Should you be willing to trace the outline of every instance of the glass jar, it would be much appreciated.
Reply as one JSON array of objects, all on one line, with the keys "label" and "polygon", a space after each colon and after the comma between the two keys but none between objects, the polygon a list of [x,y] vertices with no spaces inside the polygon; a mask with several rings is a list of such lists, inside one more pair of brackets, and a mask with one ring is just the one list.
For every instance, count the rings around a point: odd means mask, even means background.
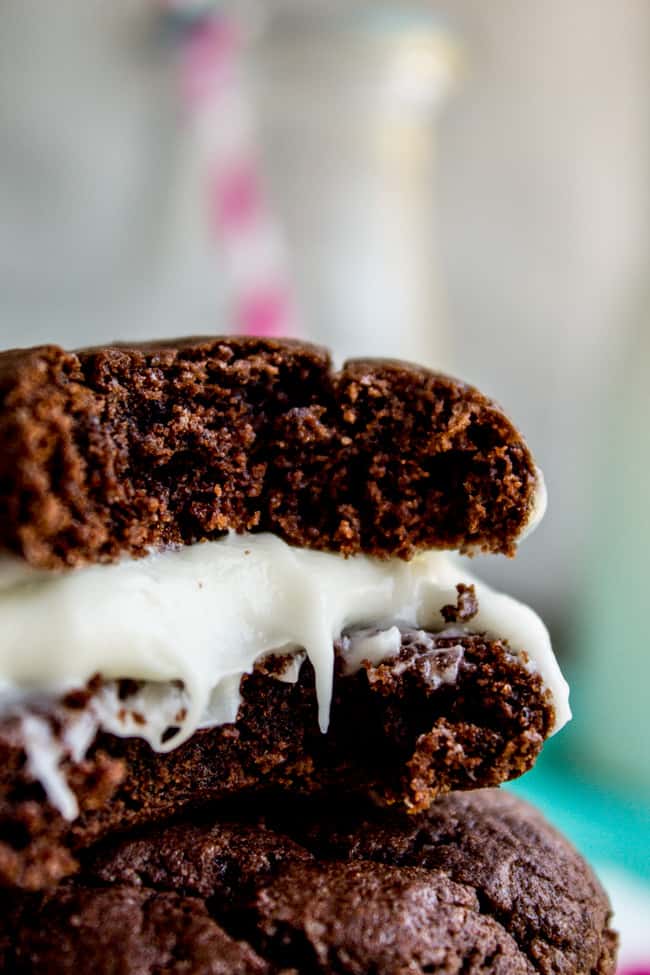
[{"label": "glass jar", "polygon": [[435,159],[435,124],[456,72],[459,54],[449,32],[429,14],[397,8],[391,11],[367,5],[348,11],[304,7],[273,15],[249,49],[249,75],[259,128],[259,140],[268,191],[285,232],[304,336],[332,347],[338,359],[358,355],[394,356],[443,366],[447,356],[446,326],[435,237],[434,177]]}]

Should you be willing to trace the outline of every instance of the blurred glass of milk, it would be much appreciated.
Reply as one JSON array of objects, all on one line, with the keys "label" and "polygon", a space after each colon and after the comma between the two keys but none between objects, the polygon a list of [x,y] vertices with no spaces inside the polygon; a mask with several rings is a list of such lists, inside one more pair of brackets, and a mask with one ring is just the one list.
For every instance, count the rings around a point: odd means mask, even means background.
[{"label": "blurred glass of milk", "polygon": [[435,144],[434,125],[457,70],[458,52],[451,36],[432,15],[399,7],[389,10],[373,5],[354,5],[352,10],[318,9],[308,4],[272,15],[251,48],[250,73],[267,187],[286,235],[305,337],[332,347],[338,360],[353,356],[391,356],[444,365],[448,355],[435,234],[434,181]]}]

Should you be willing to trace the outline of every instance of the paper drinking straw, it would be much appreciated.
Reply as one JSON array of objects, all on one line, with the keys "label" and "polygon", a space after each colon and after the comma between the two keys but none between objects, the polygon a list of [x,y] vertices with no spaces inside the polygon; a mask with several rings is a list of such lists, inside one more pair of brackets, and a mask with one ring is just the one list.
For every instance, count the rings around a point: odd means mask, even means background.
[{"label": "paper drinking straw", "polygon": [[211,237],[223,268],[230,293],[235,327],[241,333],[268,337],[297,334],[296,310],[286,251],[281,233],[265,193],[256,144],[253,112],[246,95],[241,64],[242,32],[236,22],[218,9],[196,17],[197,4],[177,0],[167,5],[178,14],[186,14],[188,23],[181,49],[180,79],[183,103],[192,120],[201,157],[205,184],[205,212]]}]

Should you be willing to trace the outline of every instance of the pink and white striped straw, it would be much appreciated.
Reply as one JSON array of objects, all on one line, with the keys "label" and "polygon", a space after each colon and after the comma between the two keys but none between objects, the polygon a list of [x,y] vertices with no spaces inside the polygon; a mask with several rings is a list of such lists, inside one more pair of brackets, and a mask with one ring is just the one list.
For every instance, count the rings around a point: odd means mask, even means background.
[{"label": "pink and white striped straw", "polygon": [[[236,22],[219,11],[200,18],[186,37],[181,54],[181,84],[184,104],[191,117],[202,157],[209,231],[226,272],[236,330],[242,333],[267,337],[298,334],[296,306],[290,280],[287,255],[282,236],[265,194],[256,144],[253,113],[245,92],[241,67],[242,33]],[[183,11],[188,5],[177,0],[167,5]]]}]

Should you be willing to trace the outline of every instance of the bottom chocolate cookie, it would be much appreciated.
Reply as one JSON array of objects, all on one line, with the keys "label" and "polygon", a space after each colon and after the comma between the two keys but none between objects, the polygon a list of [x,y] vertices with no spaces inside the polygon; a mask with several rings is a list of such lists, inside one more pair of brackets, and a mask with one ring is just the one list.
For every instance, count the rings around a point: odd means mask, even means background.
[{"label": "bottom chocolate cookie", "polygon": [[609,900],[582,857],[533,809],[507,793],[487,790],[442,797],[426,813],[414,816],[363,807],[333,810],[307,801],[269,809],[264,821],[240,808],[232,818],[163,826],[90,853],[79,875],[56,890],[37,894],[4,894],[0,940],[0,971],[20,975],[58,975],[87,972],[128,975],[269,975],[288,970],[299,975],[334,973],[389,975],[501,975],[543,973],[547,975],[610,975],[615,969],[616,937],[610,927]]}]

